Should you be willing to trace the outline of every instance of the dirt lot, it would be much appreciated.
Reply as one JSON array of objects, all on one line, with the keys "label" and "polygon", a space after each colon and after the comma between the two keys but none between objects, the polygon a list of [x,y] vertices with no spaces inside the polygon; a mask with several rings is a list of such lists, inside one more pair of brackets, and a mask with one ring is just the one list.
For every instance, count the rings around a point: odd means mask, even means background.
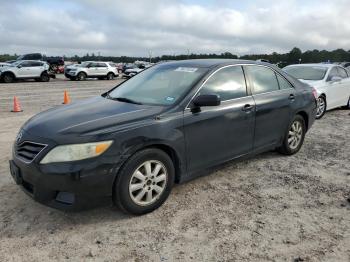
[{"label": "dirt lot", "polygon": [[[26,82],[14,84],[0,84],[0,147],[2,151],[0,158],[0,261],[41,261],[45,260],[98,261],[302,261],[350,261],[350,110],[334,110],[316,123],[306,137],[305,144],[299,154],[287,158],[272,151],[246,161],[227,164],[209,175],[175,187],[169,199],[159,210],[141,217],[130,217],[109,206],[79,213],[64,213],[38,204],[23,193],[10,177],[8,165],[12,143],[20,126],[31,116],[42,110],[62,104],[64,90],[68,90],[73,100],[93,96],[107,90],[120,80],[73,82],[58,79],[49,83]],[[10,113],[13,95],[19,96],[24,113]]]}]

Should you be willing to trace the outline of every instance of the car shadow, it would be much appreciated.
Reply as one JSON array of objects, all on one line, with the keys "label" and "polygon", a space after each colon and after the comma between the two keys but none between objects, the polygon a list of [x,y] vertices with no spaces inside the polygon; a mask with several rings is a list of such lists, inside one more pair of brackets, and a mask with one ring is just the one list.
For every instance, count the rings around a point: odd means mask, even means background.
[{"label": "car shadow", "polygon": [[[99,224],[101,223],[116,222],[135,218],[135,216],[126,214],[121,211],[109,203],[101,207],[96,207],[86,210],[74,212],[67,212],[58,210],[48,207],[36,202],[30,198],[17,186],[13,184],[9,187],[9,192],[1,191],[2,196],[5,192],[8,200],[1,200],[7,202],[7,205],[0,208],[1,221],[0,226],[0,234],[9,237],[16,235],[22,236],[35,233],[39,231],[45,231],[49,234],[53,234],[60,231],[71,230],[77,226]],[[205,170],[197,174],[194,178],[186,182],[198,183],[198,179],[205,176],[214,175],[216,171],[234,166],[240,161],[241,168],[250,164],[254,157],[254,161],[275,158],[278,156],[285,157],[275,152],[271,151],[256,156],[247,157],[243,159],[230,161]],[[176,188],[181,187],[181,185],[176,185]],[[13,196],[7,196],[12,192]]]}]

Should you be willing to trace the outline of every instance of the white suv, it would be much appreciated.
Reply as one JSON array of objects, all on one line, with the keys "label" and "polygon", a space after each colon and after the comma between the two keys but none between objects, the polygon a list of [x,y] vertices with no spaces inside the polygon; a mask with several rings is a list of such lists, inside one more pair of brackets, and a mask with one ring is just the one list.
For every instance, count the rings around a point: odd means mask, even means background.
[{"label": "white suv", "polygon": [[65,69],[65,76],[71,80],[84,80],[87,78],[94,78],[112,80],[114,79],[114,77],[118,76],[118,70],[113,63],[105,62],[97,62],[91,61],[89,62],[83,62],[82,64],[78,65],[67,66]]},{"label": "white suv", "polygon": [[6,66],[0,68],[0,79],[6,83],[10,83],[18,79],[34,79],[37,81],[47,82],[51,80],[48,72],[49,66],[46,62],[31,60],[17,61],[13,63]]}]

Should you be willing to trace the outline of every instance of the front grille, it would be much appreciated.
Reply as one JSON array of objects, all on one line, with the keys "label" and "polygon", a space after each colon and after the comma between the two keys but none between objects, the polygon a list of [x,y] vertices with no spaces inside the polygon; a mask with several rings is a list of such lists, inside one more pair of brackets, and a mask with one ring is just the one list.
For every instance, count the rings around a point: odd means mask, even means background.
[{"label": "front grille", "polygon": [[16,146],[16,155],[22,159],[26,162],[30,162],[34,160],[37,155],[47,146],[45,145],[27,141],[24,142],[20,144],[21,145]]}]

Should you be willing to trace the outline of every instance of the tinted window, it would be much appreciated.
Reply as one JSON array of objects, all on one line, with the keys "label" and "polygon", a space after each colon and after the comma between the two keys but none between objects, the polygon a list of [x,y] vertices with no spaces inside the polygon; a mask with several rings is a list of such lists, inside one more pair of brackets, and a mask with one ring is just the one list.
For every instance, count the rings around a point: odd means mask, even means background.
[{"label": "tinted window", "polygon": [[338,72],[337,68],[335,67],[333,67],[330,71],[328,76],[327,81],[331,81],[333,77],[341,77],[339,73]]},{"label": "tinted window", "polygon": [[89,67],[98,67],[98,63],[91,63],[90,62]]},{"label": "tinted window", "polygon": [[292,76],[298,79],[307,80],[323,80],[327,72],[327,68],[326,67],[318,66],[288,66],[283,69],[283,70]]},{"label": "tinted window", "polygon": [[25,61],[19,64],[23,67],[31,67],[31,62],[27,61]]},{"label": "tinted window", "polygon": [[108,66],[104,63],[97,63],[98,65],[98,67],[106,67]]},{"label": "tinted window", "polygon": [[338,72],[340,76],[340,77],[345,78],[349,77],[348,76],[348,75],[345,69],[341,68],[342,67],[338,67]]},{"label": "tinted window", "polygon": [[294,87],[283,77],[278,74],[276,74],[277,76],[278,81],[280,89],[289,89]]},{"label": "tinted window", "polygon": [[32,64],[30,65],[34,67],[38,67],[42,66],[42,63],[41,62],[37,62],[33,61],[29,63]]},{"label": "tinted window", "polygon": [[249,75],[253,83],[253,86],[254,94],[258,94],[263,93],[279,90],[279,87],[275,73],[275,72],[270,69],[266,67],[260,66],[247,66],[246,68]]},{"label": "tinted window", "polygon": [[222,101],[238,98],[246,96],[246,87],[244,74],[241,66],[230,66],[232,67],[227,67],[220,70],[210,77],[208,81],[204,84],[200,91],[200,94],[218,94]]}]

